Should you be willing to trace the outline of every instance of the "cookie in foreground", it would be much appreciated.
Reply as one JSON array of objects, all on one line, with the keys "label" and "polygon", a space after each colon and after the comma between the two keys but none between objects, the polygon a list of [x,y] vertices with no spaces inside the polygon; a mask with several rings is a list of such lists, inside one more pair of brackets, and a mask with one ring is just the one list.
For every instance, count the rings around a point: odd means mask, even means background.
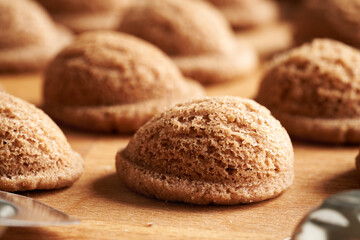
[{"label": "cookie in foreground", "polygon": [[55,189],[68,186],[75,182],[81,175],[83,171],[83,161],[80,155],[72,150],[64,135],[58,127],[48,116],[31,104],[10,95],[0,90],[0,133],[1,137],[0,142],[0,160],[1,164],[0,173],[0,189],[7,191],[21,191],[39,189]]},{"label": "cookie in foreground", "polygon": [[228,205],[261,201],[277,196],[292,184],[294,177],[294,154],[290,139],[286,131],[276,119],[272,117],[269,111],[264,107],[251,100],[235,97],[211,97],[176,105],[153,118],[136,132],[125,149],[120,150],[116,157],[116,166],[119,177],[129,188],[144,195],[171,201],[180,201],[196,204],[211,204]]},{"label": "cookie in foreground", "polygon": [[134,132],[154,115],[175,103],[204,96],[204,91],[202,86],[193,80],[185,79],[170,59],[157,48],[142,40],[126,34],[108,31],[94,31],[79,35],[72,44],[62,50],[50,64],[46,72],[44,87],[44,108],[47,113],[56,120],[69,126],[89,131],[110,132]]},{"label": "cookie in foreground", "polygon": [[0,24],[1,28],[0,35],[0,73],[31,71],[35,71],[43,69],[50,60],[57,52],[72,40],[72,34],[68,30],[61,26],[55,24],[43,8],[35,2],[24,0],[0,0]]},{"label": "cookie in foreground", "polygon": [[256,70],[258,63],[258,58],[255,49],[243,40],[236,39],[228,23],[222,15],[215,7],[210,4],[203,1],[179,0],[153,0],[151,1],[143,1],[142,4],[136,5],[131,8],[124,14],[119,30],[136,36],[152,43],[157,46],[169,55],[175,62],[185,76],[195,79],[202,83],[218,83],[237,79],[248,75],[252,73]]},{"label": "cookie in foreground", "polygon": [[360,51],[339,42],[327,39],[318,39],[280,55],[271,61],[260,85],[256,100],[271,110],[272,114],[283,124],[291,136],[300,139],[328,143],[358,143],[360,139],[360,70],[359,66],[360,60]]}]

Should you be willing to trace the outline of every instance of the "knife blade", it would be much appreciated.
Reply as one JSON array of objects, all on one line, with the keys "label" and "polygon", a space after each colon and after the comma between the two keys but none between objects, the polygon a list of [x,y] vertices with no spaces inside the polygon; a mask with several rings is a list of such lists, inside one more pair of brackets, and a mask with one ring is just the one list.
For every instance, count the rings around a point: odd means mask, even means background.
[{"label": "knife blade", "polygon": [[0,191],[0,226],[30,227],[39,226],[52,226],[76,224],[81,222],[79,220],[45,204],[31,198],[16,194]]},{"label": "knife blade", "polygon": [[296,229],[291,239],[296,240],[360,240],[360,190],[354,190],[337,194],[329,197],[318,207],[305,216]]}]

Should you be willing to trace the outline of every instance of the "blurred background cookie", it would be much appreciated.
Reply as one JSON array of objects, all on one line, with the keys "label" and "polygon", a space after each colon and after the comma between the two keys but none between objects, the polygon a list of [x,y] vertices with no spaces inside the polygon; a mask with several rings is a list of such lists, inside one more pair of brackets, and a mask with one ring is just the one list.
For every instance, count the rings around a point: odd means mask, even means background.
[{"label": "blurred background cookie", "polygon": [[204,95],[203,89],[198,83],[184,78],[170,59],[157,48],[146,42],[129,35],[115,32],[98,31],[82,34],[69,46],[62,51],[51,63],[46,72],[44,87],[44,108],[53,118],[65,124],[82,129],[89,130],[110,132],[114,131],[121,132],[131,132],[137,129],[154,115],[174,103],[188,99],[200,97]]},{"label": "blurred background cookie", "polygon": [[126,8],[133,0],[59,0],[36,0],[39,2],[50,12],[54,20],[66,26],[71,29],[76,33],[93,30],[109,29],[113,29],[116,27],[123,12]]},{"label": "blurred background cookie", "polygon": [[360,108],[359,104],[360,98],[360,52],[356,49],[337,41],[325,39],[318,39],[276,57],[269,65],[260,85],[257,101],[269,108],[274,116],[279,119],[290,135],[296,138],[331,143],[358,143],[360,139]]},{"label": "blurred background cookie", "polygon": [[293,44],[293,37],[292,26],[287,22],[283,21],[282,17],[280,4],[275,1],[269,0],[206,0],[217,7],[226,18],[236,32],[236,36],[242,41],[247,40],[257,51],[261,57],[266,58],[280,51],[290,48]]},{"label": "blurred background cookie", "polygon": [[35,71],[44,68],[50,59],[62,48],[72,40],[72,34],[66,29],[58,25],[54,24],[49,16],[43,8],[35,2],[26,0],[0,0],[0,73],[27,71]]},{"label": "blurred background cookie", "polygon": [[223,14],[235,30],[258,27],[269,24],[276,21],[280,19],[280,10],[278,5],[275,1],[269,0],[206,0],[217,7]]},{"label": "blurred background cookie", "polygon": [[298,20],[296,22],[296,39],[299,44],[314,38],[322,37],[335,39],[358,48],[360,48],[360,19],[359,15],[360,9],[360,0],[351,0],[347,1],[341,0],[307,0],[299,14]]},{"label": "blurred background cookie", "polygon": [[58,127],[48,116],[31,104],[10,95],[0,90],[0,159],[1,163],[0,174],[0,189],[7,191],[21,191],[39,189],[54,189],[69,186],[79,178],[83,171],[83,161],[79,154],[73,151],[62,132]]},{"label": "blurred background cookie", "polygon": [[288,134],[278,121],[270,115],[269,111],[252,100],[235,97],[212,97],[176,105],[157,115],[137,131],[125,149],[118,152],[116,158],[117,173],[127,186],[137,192],[160,199],[198,204],[234,204],[255,202],[271,198],[280,194],[292,184],[294,176],[294,158],[292,145]]},{"label": "blurred background cookie", "polygon": [[173,59],[185,76],[195,79],[203,83],[215,83],[233,80],[251,73],[256,69],[258,61],[256,52],[246,41],[236,42],[235,37],[224,17],[214,7],[207,3],[202,1],[180,0],[154,0],[150,1],[144,1],[126,11],[118,30],[134,35],[154,44],[168,54]]}]

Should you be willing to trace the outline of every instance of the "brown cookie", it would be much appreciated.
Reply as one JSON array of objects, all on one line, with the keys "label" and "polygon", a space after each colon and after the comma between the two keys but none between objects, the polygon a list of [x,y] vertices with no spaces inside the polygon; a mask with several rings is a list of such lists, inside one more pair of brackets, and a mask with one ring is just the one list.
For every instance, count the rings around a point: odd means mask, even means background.
[{"label": "brown cookie", "polygon": [[360,151],[357,157],[356,156],[355,162],[356,168],[360,175]]},{"label": "brown cookie", "polygon": [[62,48],[71,41],[72,35],[68,30],[63,27],[55,25],[42,7],[33,1],[23,0],[0,0],[0,72],[34,71],[44,68],[50,59]]},{"label": "brown cookie", "polygon": [[55,20],[71,29],[77,33],[93,30],[114,29],[118,24],[122,14],[122,12],[130,2],[135,0],[90,0],[92,1],[84,0],[36,0],[39,2],[49,11]]},{"label": "brown cookie", "polygon": [[325,4],[323,0],[309,0],[305,2],[304,6],[300,12],[296,25],[296,40],[300,43],[316,38],[330,38],[338,40],[358,48],[360,47],[360,19],[359,15],[360,9],[360,0],[345,1],[343,0],[327,0]]},{"label": "brown cookie", "polygon": [[53,118],[65,124],[82,129],[107,132],[131,132],[135,131],[155,114],[177,102],[204,96],[204,90],[198,83],[184,78],[171,60],[158,49],[144,41],[128,35],[115,32],[100,31],[82,34],[69,46],[62,51],[51,63],[46,72],[44,87],[44,108]]},{"label": "brown cookie", "polygon": [[1,137],[0,142],[0,159],[1,163],[0,174],[0,189],[7,191],[21,191],[39,189],[54,189],[69,186],[79,178],[83,171],[83,161],[79,154],[72,150],[64,135],[58,127],[48,116],[31,104],[10,95],[0,90],[0,133]]},{"label": "brown cookie", "polygon": [[311,140],[329,143],[358,143],[360,139],[360,71],[359,67],[360,57],[360,52],[356,49],[334,40],[318,39],[310,43],[301,46],[277,57],[270,63],[261,83],[257,97],[257,101],[269,108],[274,116],[279,119],[290,135],[300,139]]},{"label": "brown cookie", "polygon": [[171,56],[185,76],[195,79],[203,83],[212,83],[229,81],[253,72],[257,65],[258,60],[255,51],[250,45],[245,42],[237,42],[234,35],[225,19],[215,8],[203,1],[179,0],[154,0],[150,1],[145,1],[137,6],[130,8],[125,14],[119,27],[119,30],[136,36],[146,40],[154,44]]},{"label": "brown cookie", "polygon": [[280,10],[278,5],[275,1],[269,0],[207,0],[216,6],[223,14],[235,30],[242,30],[240,29],[259,27],[274,22],[278,20],[280,16]]},{"label": "brown cookie", "polygon": [[117,173],[127,186],[137,192],[160,199],[198,204],[216,204],[227,205],[260,201],[274,197],[278,195],[292,184],[294,176],[294,158],[292,145],[289,137],[285,130],[277,120],[271,116],[269,111],[252,100],[235,97],[212,97],[177,105],[162,113],[157,115],[137,131],[126,148],[118,152],[116,158]]}]

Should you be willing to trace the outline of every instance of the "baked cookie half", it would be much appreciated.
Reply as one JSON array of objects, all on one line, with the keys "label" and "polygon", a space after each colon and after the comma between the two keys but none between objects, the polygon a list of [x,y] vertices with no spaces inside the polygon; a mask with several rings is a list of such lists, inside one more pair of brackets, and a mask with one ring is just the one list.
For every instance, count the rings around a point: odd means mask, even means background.
[{"label": "baked cookie half", "polygon": [[339,42],[327,39],[318,39],[285,53],[272,60],[262,80],[256,100],[270,109],[272,113],[286,128],[290,135],[300,139],[331,143],[359,143],[360,139],[360,71],[359,67],[360,59],[360,51]]},{"label": "baked cookie half", "polygon": [[275,1],[271,0],[206,0],[217,7],[223,14],[228,21],[235,30],[238,30],[250,28],[260,27],[276,21],[280,18],[280,10],[278,5]]},{"label": "baked cookie half", "polygon": [[338,40],[358,48],[360,47],[360,20],[359,16],[360,8],[360,0],[345,1],[341,0],[328,0],[325,5],[323,0],[308,0],[302,5],[304,5],[300,12],[295,25],[296,29],[295,39],[300,43],[308,41],[314,38],[329,38]]},{"label": "baked cookie half", "polygon": [[64,135],[58,127],[48,116],[31,104],[10,95],[0,90],[0,160],[1,164],[0,173],[0,189],[7,191],[21,191],[39,189],[54,189],[68,186],[75,182],[81,175],[83,171],[83,161],[79,154],[72,150]]},{"label": "baked cookie half", "polygon": [[280,194],[292,184],[294,177],[294,156],[291,141],[286,131],[276,119],[272,117],[268,110],[252,100],[235,97],[212,97],[176,105],[153,118],[138,130],[130,141],[126,148],[119,151],[116,157],[116,163],[117,173],[122,181],[131,189],[144,195],[171,201],[180,201],[197,204],[214,204],[227,205],[260,201],[274,197]]},{"label": "baked cookie half", "polygon": [[151,1],[144,1],[132,7],[124,15],[119,30],[136,36],[152,43],[157,46],[169,55],[175,62],[185,76],[195,79],[202,83],[215,83],[233,80],[253,72],[256,68],[258,63],[257,55],[254,49],[246,42],[237,41],[226,20],[214,7],[207,3],[202,1],[180,0],[153,0]]},{"label": "baked cookie half", "polygon": [[0,0],[0,24],[1,28],[0,35],[0,73],[10,72],[33,71],[39,70],[44,68],[48,62],[57,52],[71,41],[72,35],[68,30],[61,26],[55,24],[43,8],[35,2],[26,0]]},{"label": "baked cookie half", "polygon": [[154,46],[132,36],[120,33],[107,31],[83,33],[69,46],[62,51],[58,55],[50,64],[46,72],[44,87],[44,108],[47,113],[56,120],[63,123],[80,129],[107,132],[131,132],[135,131],[155,114],[176,103],[186,100],[204,96],[204,90],[199,84],[182,76],[178,69],[169,58]]},{"label": "baked cookie half", "polygon": [[117,26],[123,12],[132,0],[79,0],[36,0],[39,2],[50,12],[54,20],[66,26],[77,33],[94,30],[98,30],[113,29]]}]

